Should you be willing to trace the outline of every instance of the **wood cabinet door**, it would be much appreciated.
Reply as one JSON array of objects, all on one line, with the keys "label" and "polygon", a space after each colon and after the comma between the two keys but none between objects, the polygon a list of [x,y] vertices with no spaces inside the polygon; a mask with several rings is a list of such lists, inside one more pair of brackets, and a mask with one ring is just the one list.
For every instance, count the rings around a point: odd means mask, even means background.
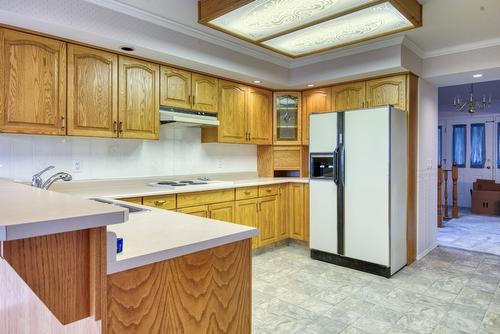
[{"label": "wood cabinet door", "polygon": [[218,112],[218,81],[216,78],[196,73],[192,73],[192,109],[200,111],[211,112],[215,113]]},{"label": "wood cabinet door", "polygon": [[314,112],[326,112],[331,111],[331,87],[323,88],[304,91],[302,94],[302,145],[309,145],[309,115]]},{"label": "wood cabinet door", "polygon": [[247,95],[248,87],[235,83],[227,81],[219,81],[219,110],[218,117],[220,124],[218,128],[218,141],[225,143],[246,143],[247,105]]},{"label": "wood cabinet door", "polygon": [[65,123],[66,113],[66,43],[56,40],[6,29],[0,29],[0,72],[2,85],[0,89],[0,132],[61,135],[66,133]]},{"label": "wood cabinet door", "polygon": [[259,242],[260,246],[264,246],[276,242],[278,239],[278,235],[277,230],[279,223],[279,204],[277,196],[270,196],[266,197],[258,198],[258,225],[260,233],[259,238]]},{"label": "wood cabinet door", "polygon": [[290,233],[290,237],[297,240],[305,240],[305,217],[304,184],[290,183],[289,194],[290,198],[289,201],[290,209],[289,207]]},{"label": "wood cabinet door", "polygon": [[160,88],[160,105],[179,108],[190,109],[191,107],[191,72],[161,65],[160,69],[161,75]]},{"label": "wood cabinet door", "polygon": [[288,212],[289,208],[289,200],[288,191],[289,187],[288,184],[281,184],[279,187],[279,206],[280,204],[278,222],[277,234],[278,240],[283,240],[288,238],[289,234],[289,216]]},{"label": "wood cabinet door", "polygon": [[227,202],[225,203],[220,203],[211,205],[210,204],[208,209],[209,213],[209,218],[222,221],[233,223],[235,222],[235,206],[234,202]]},{"label": "wood cabinet door", "polygon": [[302,111],[301,92],[274,92],[273,113],[273,145],[292,145],[296,146],[302,144]]},{"label": "wood cabinet door", "polygon": [[366,106],[366,87],[365,81],[353,83],[338,85],[332,87],[332,111],[341,111],[362,108]]},{"label": "wood cabinet door", "polygon": [[[258,227],[257,216],[258,212],[257,211],[258,199],[250,199],[248,200],[241,200],[235,202],[235,214],[236,212],[235,222],[238,224],[254,227]],[[252,238],[252,249],[259,247],[259,236]]]},{"label": "wood cabinet door", "polygon": [[367,101],[368,107],[373,107],[382,106],[390,104],[397,108],[404,110],[407,110],[407,84],[406,86],[407,77],[405,74],[396,76],[371,80],[366,82],[367,95]]},{"label": "wood cabinet door", "polygon": [[68,116],[67,127],[68,135],[103,137],[117,137],[118,109],[118,56],[115,54],[81,46],[69,44],[68,49],[68,97],[67,112]]},{"label": "wood cabinet door", "polygon": [[248,91],[247,107],[248,109],[247,127],[249,135],[249,142],[253,144],[264,145],[272,144],[273,129],[272,126],[272,92],[270,91],[253,87],[250,87]]},{"label": "wood cabinet door", "polygon": [[120,56],[119,61],[119,137],[125,138],[146,139],[159,139],[159,65],[152,63],[128,57]]},{"label": "wood cabinet door", "polygon": [[178,212],[191,215],[197,216],[205,218],[209,218],[209,213],[208,206],[204,205],[200,206],[198,206],[185,208],[179,209],[176,211]]}]

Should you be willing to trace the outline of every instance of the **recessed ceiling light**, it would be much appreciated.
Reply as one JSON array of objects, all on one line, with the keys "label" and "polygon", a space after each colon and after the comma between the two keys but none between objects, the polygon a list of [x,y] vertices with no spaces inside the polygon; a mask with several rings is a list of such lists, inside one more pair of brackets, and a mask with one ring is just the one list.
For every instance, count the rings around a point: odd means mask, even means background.
[{"label": "recessed ceiling light", "polygon": [[255,84],[259,84],[262,82],[259,80],[254,80],[253,83]]},{"label": "recessed ceiling light", "polygon": [[313,87],[316,85],[312,84],[308,84],[307,87]]},{"label": "recessed ceiling light", "polygon": [[479,78],[483,77],[483,74],[474,74],[473,77],[475,78]]},{"label": "recessed ceiling light", "polygon": [[130,46],[124,46],[120,47],[120,49],[127,52],[131,52],[134,51],[134,48]]}]

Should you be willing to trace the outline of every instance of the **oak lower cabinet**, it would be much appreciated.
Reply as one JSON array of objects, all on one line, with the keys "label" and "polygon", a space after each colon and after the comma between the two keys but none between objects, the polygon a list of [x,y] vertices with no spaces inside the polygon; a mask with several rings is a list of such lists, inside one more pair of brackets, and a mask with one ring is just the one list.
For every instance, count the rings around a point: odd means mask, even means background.
[{"label": "oak lower cabinet", "polygon": [[231,223],[235,221],[235,203],[233,202],[224,202],[226,203],[221,203],[213,204],[208,206],[209,218],[222,221],[229,222]]},{"label": "oak lower cabinet", "polygon": [[[253,198],[255,199],[241,200],[235,202],[235,213],[236,211],[235,223],[252,227],[258,228],[258,198]],[[259,236],[252,238],[252,250],[260,246]]]},{"label": "oak lower cabinet", "polygon": [[119,137],[125,138],[146,139],[159,139],[159,65],[157,64],[123,56],[119,56],[119,124],[118,129],[119,133]]},{"label": "oak lower cabinet", "polygon": [[296,183],[291,183],[289,190],[289,214],[290,238],[303,241],[308,241],[308,231],[309,227],[308,220],[308,211],[306,201],[308,198],[308,194],[306,194],[306,190],[308,192],[304,184]]},{"label": "oak lower cabinet", "polygon": [[67,134],[78,136],[109,137],[117,137],[118,109],[118,56],[115,54],[86,47],[70,44],[68,48],[68,61]]},{"label": "oak lower cabinet", "polygon": [[0,71],[1,75],[0,100],[0,132],[58,135],[66,135],[66,43],[52,39],[7,29],[0,28]]},{"label": "oak lower cabinet", "polygon": [[302,92],[302,145],[309,145],[309,115],[314,112],[326,112],[331,111],[331,87],[309,90]]},{"label": "oak lower cabinet", "polygon": [[289,184],[279,184],[279,197],[278,195],[279,202],[279,214],[277,228],[277,240],[283,240],[288,239],[289,235],[289,202],[288,204],[289,198]]},{"label": "oak lower cabinet", "polygon": [[259,229],[259,246],[265,246],[274,242],[278,241],[278,234],[279,212],[279,205],[278,196],[266,196],[258,199],[257,220],[257,225]]},{"label": "oak lower cabinet", "polygon": [[201,217],[205,218],[209,218],[209,212],[208,207],[207,205],[203,205],[201,206],[189,207],[187,208],[177,209],[177,212]]}]

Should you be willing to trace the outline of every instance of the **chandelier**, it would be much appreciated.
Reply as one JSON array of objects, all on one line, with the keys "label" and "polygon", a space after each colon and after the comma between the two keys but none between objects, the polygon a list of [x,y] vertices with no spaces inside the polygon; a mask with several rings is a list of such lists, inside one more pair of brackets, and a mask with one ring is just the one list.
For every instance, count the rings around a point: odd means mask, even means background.
[{"label": "chandelier", "polygon": [[482,100],[476,100],[474,94],[474,88],[472,83],[470,89],[470,94],[469,99],[464,101],[459,95],[454,98],[454,102],[453,104],[455,108],[459,111],[463,111],[466,107],[469,113],[473,114],[479,109],[486,109],[490,108],[492,102],[492,98],[491,94],[487,100],[486,95],[483,95]]}]

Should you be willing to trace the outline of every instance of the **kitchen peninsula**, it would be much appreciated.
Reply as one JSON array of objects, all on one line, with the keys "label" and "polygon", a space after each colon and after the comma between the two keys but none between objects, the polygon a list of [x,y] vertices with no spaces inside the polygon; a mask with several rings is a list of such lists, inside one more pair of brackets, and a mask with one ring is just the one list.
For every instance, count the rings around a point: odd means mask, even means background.
[{"label": "kitchen peninsula", "polygon": [[[251,257],[250,238],[257,235],[257,229],[154,208],[130,214],[120,206],[88,200],[80,197],[38,189],[8,181],[0,181],[2,220],[0,224],[0,235],[2,246],[0,295],[2,314],[0,332],[10,332],[95,333],[183,332],[209,332],[213,331],[251,333]],[[116,255],[116,235],[124,238],[124,252]],[[28,286],[36,296],[27,297],[11,291],[25,291]],[[54,316],[65,327],[55,330],[51,323]],[[25,210],[24,203],[30,203],[31,210]],[[135,204],[134,209],[147,209]],[[31,322],[22,321],[29,315]]]}]

